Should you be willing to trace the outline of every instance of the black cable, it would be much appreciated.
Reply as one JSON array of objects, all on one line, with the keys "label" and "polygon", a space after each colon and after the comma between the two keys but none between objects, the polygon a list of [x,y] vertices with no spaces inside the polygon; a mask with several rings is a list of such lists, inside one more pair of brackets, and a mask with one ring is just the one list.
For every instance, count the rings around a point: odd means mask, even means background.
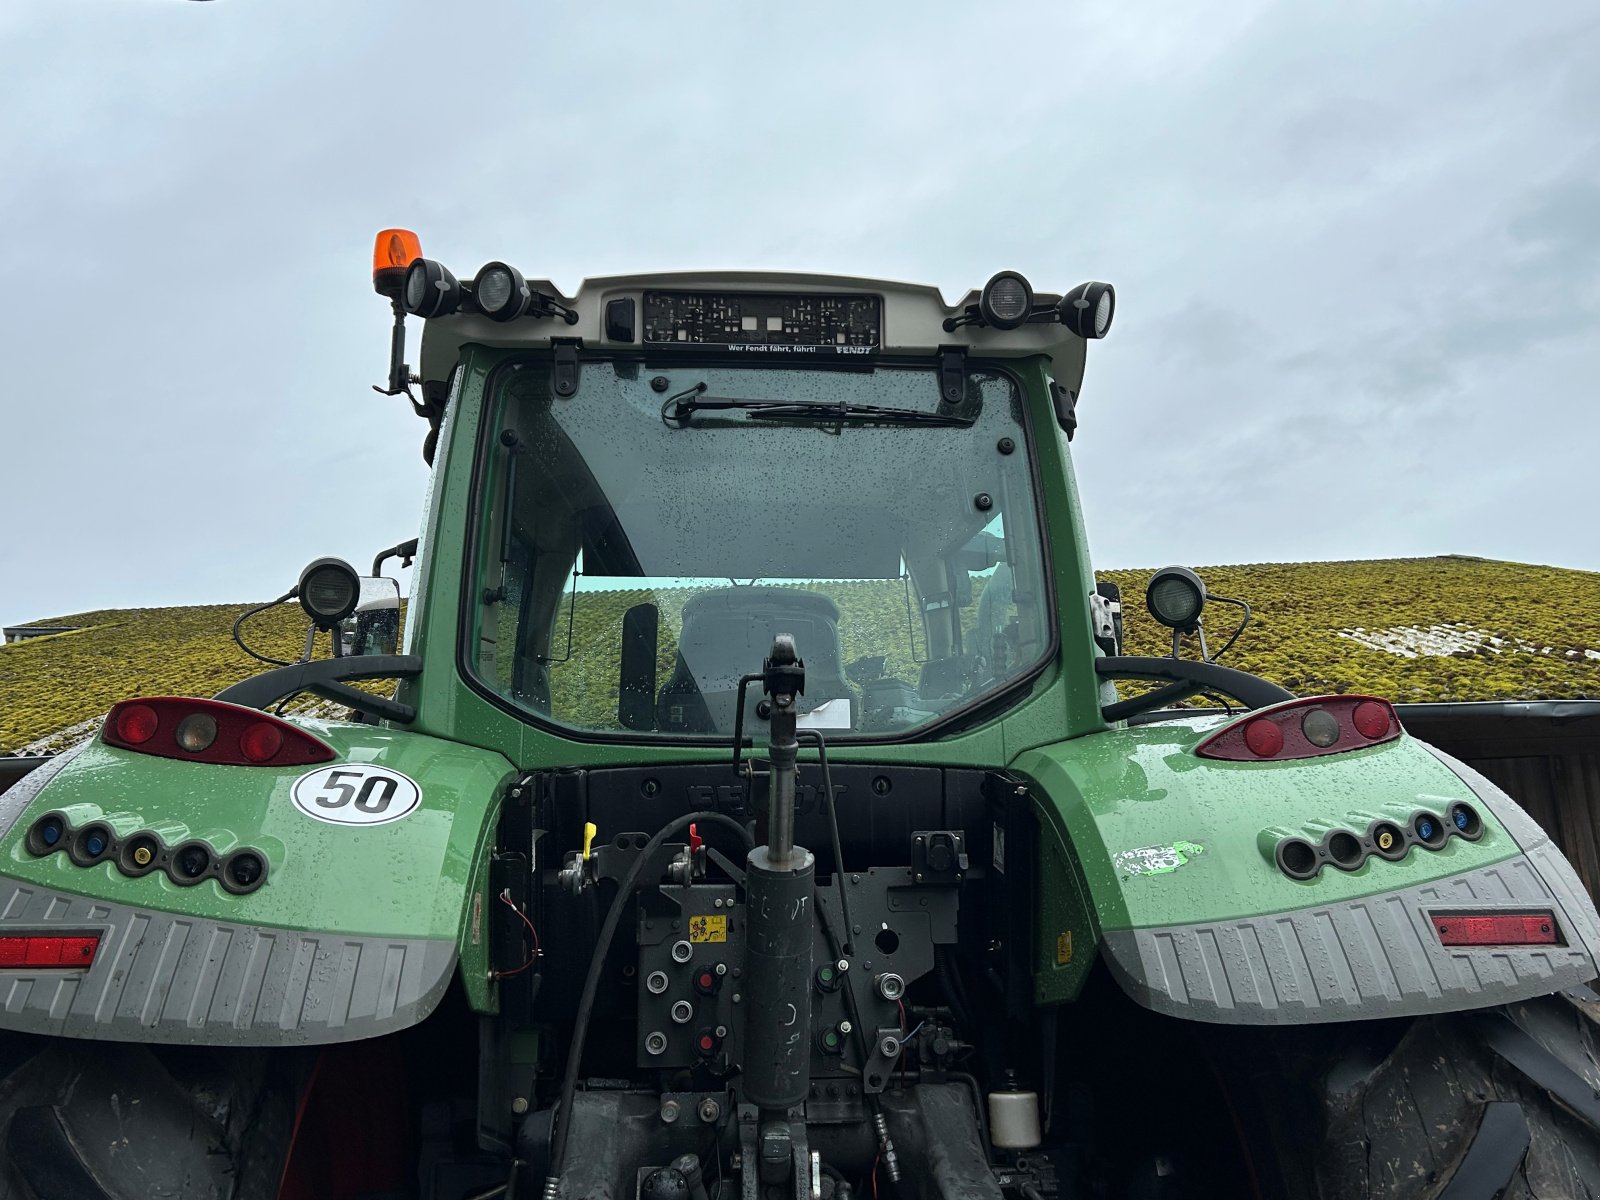
[{"label": "black cable", "polygon": [[844,940],[843,949],[846,957],[853,957],[853,941],[854,931],[844,873],[841,842],[833,789],[823,736],[817,729],[796,731],[797,740],[814,740],[818,750],[823,779],[826,811],[829,825],[835,877],[838,889],[842,919],[844,926]]},{"label": "black cable", "polygon": [[[857,1069],[841,1062],[841,1067],[853,1074],[861,1075],[872,1054],[872,1045],[857,1007],[853,985],[847,978],[841,992],[861,1057],[862,1067]],[[820,902],[820,893],[815,902],[821,928],[832,958],[837,961],[844,958],[843,943],[833,925],[834,919]]]},{"label": "black cable", "polygon": [[976,1025],[966,1004],[964,991],[961,987],[951,949],[944,946],[934,946],[935,969],[938,980],[949,1000],[952,1014],[962,1031],[972,1031]]},{"label": "black cable", "polygon": [[579,1000],[567,1065],[555,1114],[556,1126],[546,1190],[552,1192],[559,1182],[572,1123],[571,1118],[582,1055],[604,965],[616,929],[644,870],[654,854],[667,839],[684,830],[693,822],[720,825],[738,834],[747,849],[753,847],[753,838],[743,825],[727,815],[711,811],[699,811],[675,818],[650,838],[620,881],[619,888],[603,922]]},{"label": "black cable", "polygon": [[242,639],[239,632],[242,622],[247,618],[283,602],[296,594],[297,589],[292,588],[287,592],[276,599],[244,611],[235,620],[232,627],[232,636],[238,646],[248,654],[260,661],[276,666],[291,666],[296,664],[259,653],[250,648]]},{"label": "black cable", "polygon": [[1243,609],[1244,615],[1239,625],[1221,649],[1211,656],[1210,661],[1214,662],[1230,649],[1249,625],[1252,617],[1252,611],[1248,603],[1242,600],[1219,596],[1212,594],[1209,599],[1219,602],[1237,606]]},{"label": "black cable", "polygon": [[960,960],[960,952],[954,947],[948,947],[946,959],[950,966],[950,981],[955,987],[955,996],[968,1017],[967,1030],[974,1030],[978,1023],[973,1017],[973,1004],[966,994],[966,981],[962,977],[962,960]]}]

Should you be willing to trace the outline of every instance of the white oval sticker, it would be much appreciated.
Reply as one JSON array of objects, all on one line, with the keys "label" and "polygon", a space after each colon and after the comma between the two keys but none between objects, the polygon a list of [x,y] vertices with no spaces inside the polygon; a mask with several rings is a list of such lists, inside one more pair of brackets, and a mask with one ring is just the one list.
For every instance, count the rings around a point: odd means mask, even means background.
[{"label": "white oval sticker", "polygon": [[306,815],[320,821],[341,825],[370,826],[392,822],[408,816],[420,806],[420,787],[404,774],[372,764],[351,763],[320,768],[299,778],[293,785],[292,796],[295,806]]}]

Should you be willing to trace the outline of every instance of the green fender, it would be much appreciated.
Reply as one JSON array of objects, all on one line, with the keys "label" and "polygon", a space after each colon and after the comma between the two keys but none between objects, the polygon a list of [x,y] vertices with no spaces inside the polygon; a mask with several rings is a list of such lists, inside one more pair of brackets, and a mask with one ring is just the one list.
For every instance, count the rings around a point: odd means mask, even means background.
[{"label": "green fender", "polygon": [[[1549,992],[1593,978],[1600,953],[1600,919],[1564,858],[1520,808],[1480,776],[1409,736],[1367,749],[1280,763],[1235,763],[1199,758],[1192,748],[1222,721],[1213,717],[1114,729],[1024,752],[1011,765],[1035,796],[1041,831],[1035,998],[1048,1003],[1076,996],[1098,947],[1119,983],[1150,1008],[1196,1019],[1240,1023],[1287,1023],[1355,1019],[1474,1007]],[[1478,909],[1552,911],[1560,931],[1556,945],[1488,949],[1440,945],[1431,914]],[[1483,818],[1476,840],[1451,835],[1437,851],[1414,846],[1397,862],[1373,854],[1367,827],[1381,817],[1405,827],[1419,808],[1442,815],[1455,800],[1471,803]],[[1326,865],[1310,880],[1291,879],[1274,862],[1273,847],[1285,835],[1301,835],[1316,845],[1332,829],[1349,829],[1363,844],[1364,858],[1353,871]]]},{"label": "green fender", "polygon": [[[6,795],[0,814],[0,933],[82,930],[102,939],[87,971],[0,969],[0,987],[10,984],[12,1000],[0,1013],[0,1027],[99,1038],[234,1044],[337,1041],[383,1033],[420,1021],[438,1003],[462,958],[464,984],[475,1008],[494,1006],[485,969],[484,873],[498,805],[515,768],[500,754],[419,734],[366,724],[296,720],[334,748],[338,759],[315,768],[371,765],[413,780],[421,796],[413,809],[387,823],[358,826],[314,818],[294,802],[294,786],[314,768],[271,768],[188,763],[113,748],[94,738],[66,761],[26,778]],[[64,850],[37,856],[27,846],[27,830],[42,814],[60,811],[77,827],[102,819],[121,840],[139,831],[153,831],[168,849],[196,838],[221,855],[244,846],[261,851],[268,865],[265,883],[249,894],[233,895],[214,878],[182,887],[161,870],[130,878],[111,859],[82,868]]]}]

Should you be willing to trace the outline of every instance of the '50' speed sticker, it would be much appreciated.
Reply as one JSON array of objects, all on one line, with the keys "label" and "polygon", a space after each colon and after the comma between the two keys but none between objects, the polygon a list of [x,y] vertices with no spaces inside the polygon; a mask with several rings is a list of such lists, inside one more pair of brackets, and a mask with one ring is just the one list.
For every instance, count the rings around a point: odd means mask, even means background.
[{"label": "'50' speed sticker", "polygon": [[293,785],[292,798],[296,807],[306,815],[320,821],[347,826],[368,826],[384,824],[406,817],[420,806],[420,787],[407,776],[391,769],[370,764],[353,763],[320,768],[300,777]]}]

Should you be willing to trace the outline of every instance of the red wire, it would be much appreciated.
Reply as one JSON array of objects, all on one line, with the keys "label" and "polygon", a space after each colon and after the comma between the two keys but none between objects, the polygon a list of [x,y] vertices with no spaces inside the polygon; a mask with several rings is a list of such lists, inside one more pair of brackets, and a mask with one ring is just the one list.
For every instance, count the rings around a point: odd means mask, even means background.
[{"label": "red wire", "polygon": [[504,979],[520,974],[535,962],[542,952],[539,936],[535,927],[527,917],[510,898],[508,892],[503,891],[498,898],[519,917],[526,926],[533,939],[533,949],[524,963],[512,970],[495,972],[495,979]]},{"label": "red wire", "polygon": [[280,1174],[279,1192],[282,1192],[284,1184],[288,1178],[296,1145],[304,1118],[322,1065],[325,1051],[319,1050],[302,1092],[297,1101],[289,1142],[289,1151],[286,1155]]},{"label": "red wire", "polygon": [[878,1199],[878,1187],[877,1172],[881,1156],[881,1149],[874,1160],[871,1175],[871,1183],[874,1200]]},{"label": "red wire", "polygon": [[902,1034],[906,1033],[908,1024],[908,1020],[906,1010],[903,1001],[897,999],[896,1003],[899,1010],[900,1030]]}]

